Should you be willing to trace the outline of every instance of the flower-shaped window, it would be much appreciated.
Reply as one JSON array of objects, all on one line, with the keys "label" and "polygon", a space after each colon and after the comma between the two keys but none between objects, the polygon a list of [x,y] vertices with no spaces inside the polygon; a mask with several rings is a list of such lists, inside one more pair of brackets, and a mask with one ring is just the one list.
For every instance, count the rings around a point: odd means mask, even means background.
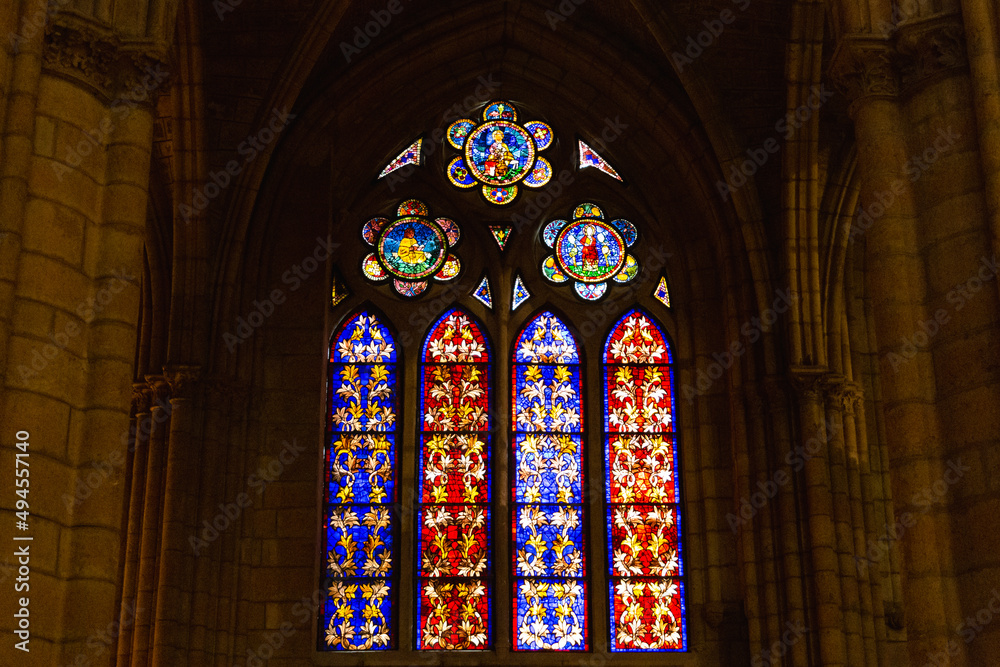
[{"label": "flower-shaped window", "polygon": [[483,196],[491,203],[502,205],[512,202],[517,196],[519,183],[535,188],[544,186],[552,178],[552,167],[548,160],[537,155],[553,144],[553,133],[550,126],[540,120],[517,124],[518,112],[510,102],[493,102],[484,109],[481,123],[468,119],[462,119],[450,124],[447,133],[448,142],[463,153],[450,161],[446,169],[448,179],[458,188],[470,188],[480,185]]}]

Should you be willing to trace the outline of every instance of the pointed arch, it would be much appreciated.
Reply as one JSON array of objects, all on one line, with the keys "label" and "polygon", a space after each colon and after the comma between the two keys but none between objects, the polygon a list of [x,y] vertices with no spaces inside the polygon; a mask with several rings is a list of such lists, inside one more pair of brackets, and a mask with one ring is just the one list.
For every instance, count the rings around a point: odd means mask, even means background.
[{"label": "pointed arch", "polygon": [[580,348],[566,324],[550,310],[542,310],[525,324],[515,342],[512,363],[511,422],[512,426],[511,531],[513,539],[512,590],[512,639],[515,650],[589,650],[590,642],[584,499],[583,390]]},{"label": "pointed arch", "polygon": [[644,310],[634,309],[618,320],[607,337],[604,348],[604,410],[609,609],[612,651],[687,651],[679,497],[675,412],[670,346],[662,326]]},{"label": "pointed arch", "polygon": [[417,484],[417,556],[418,578],[417,609],[417,648],[431,650],[483,649],[492,646],[492,556],[491,431],[492,427],[491,350],[482,326],[467,310],[455,308],[442,315],[429,331],[422,348],[420,383],[421,392]]},{"label": "pointed arch", "polygon": [[386,650],[396,647],[395,611],[398,594],[398,517],[394,508],[398,501],[398,461],[396,436],[399,408],[397,352],[395,339],[382,318],[369,308],[362,308],[346,319],[332,337],[329,352],[324,497],[324,533],[326,562],[324,587],[329,593],[323,612],[325,646],[330,650]]}]

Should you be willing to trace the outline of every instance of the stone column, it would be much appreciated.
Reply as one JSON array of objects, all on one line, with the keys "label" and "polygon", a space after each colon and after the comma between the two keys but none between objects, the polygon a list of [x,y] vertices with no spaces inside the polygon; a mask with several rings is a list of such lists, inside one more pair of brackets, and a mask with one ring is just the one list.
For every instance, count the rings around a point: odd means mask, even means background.
[{"label": "stone column", "polygon": [[[66,10],[50,17],[44,35],[26,43],[24,55],[15,58],[0,170],[0,224],[7,235],[0,246],[0,353],[2,433],[29,430],[33,439],[32,478],[40,491],[32,496],[31,513],[36,532],[31,611],[38,616],[32,632],[32,658],[42,664],[72,664],[81,656],[94,662],[110,659],[115,645],[91,641],[117,620],[121,570],[119,560],[123,504],[122,435],[128,433],[139,295],[137,280],[141,267],[152,127],[150,86],[163,72],[159,58],[144,45],[125,44],[111,28],[98,28]],[[65,504],[59,499],[80,493],[86,487],[86,502]],[[3,524],[13,525],[8,498],[4,498]],[[3,618],[0,629],[8,642],[12,618]],[[12,440],[5,436],[0,456],[7,458]]]}]

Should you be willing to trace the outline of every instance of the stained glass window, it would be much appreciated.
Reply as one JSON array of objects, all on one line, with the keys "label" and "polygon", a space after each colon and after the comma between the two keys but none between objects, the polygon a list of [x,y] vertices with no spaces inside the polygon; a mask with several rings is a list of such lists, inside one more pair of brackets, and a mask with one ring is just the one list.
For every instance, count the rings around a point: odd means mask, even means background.
[{"label": "stained glass window", "polygon": [[418,496],[417,555],[419,591],[417,603],[417,649],[488,649],[492,644],[491,604],[492,598],[490,432],[491,427],[490,348],[480,326],[465,311],[454,309],[442,316],[427,335],[422,351]]},{"label": "stained glass window", "polygon": [[410,199],[402,202],[397,208],[397,218],[390,222],[388,218],[376,217],[367,221],[362,229],[363,240],[376,249],[362,260],[362,271],[368,279],[374,282],[382,282],[393,276],[394,289],[402,296],[415,297],[426,291],[429,285],[428,279],[444,282],[452,280],[461,273],[461,262],[451,251],[460,240],[461,230],[455,221],[447,217],[430,218],[427,205],[417,199]]},{"label": "stained glass window", "polygon": [[582,169],[590,167],[596,168],[600,171],[605,173],[615,179],[621,181],[621,178],[611,165],[592,148],[582,140],[578,140],[579,158],[579,168]]},{"label": "stained glass window", "polygon": [[488,308],[492,309],[493,305],[492,300],[492,296],[489,284],[489,280],[487,276],[484,276],[472,296],[483,304]]},{"label": "stained glass window", "polygon": [[397,353],[392,336],[380,319],[370,312],[362,312],[351,317],[337,332],[330,349],[328,387],[327,440],[325,467],[325,538],[327,599],[324,606],[325,642],[330,650],[381,650],[393,648],[394,640],[398,525],[392,508],[399,498],[396,489]]},{"label": "stained glass window", "polygon": [[662,303],[668,308],[671,308],[670,293],[666,277],[661,276],[660,280],[656,289],[654,292],[654,297]]},{"label": "stained glass window", "polygon": [[531,297],[530,293],[527,289],[519,274],[515,278],[515,282],[512,297],[512,301],[511,310],[514,311]]},{"label": "stained glass window", "polygon": [[543,228],[542,239],[544,244],[555,251],[553,255],[549,255],[542,263],[542,273],[550,282],[561,283],[574,279],[574,291],[583,299],[593,301],[599,299],[607,292],[609,279],[619,283],[630,282],[639,272],[639,262],[627,250],[637,242],[638,231],[635,225],[626,219],[617,219],[607,223],[601,208],[591,203],[582,203],[575,208],[572,222],[562,219],[553,220]]},{"label": "stained glass window", "polygon": [[606,495],[611,639],[611,651],[676,651],[687,650],[677,468],[677,447],[669,347],[661,328],[642,311],[634,310],[619,320],[605,343],[604,357]]},{"label": "stained glass window", "polygon": [[487,105],[482,114],[482,121],[460,119],[451,124],[446,132],[449,145],[461,151],[461,155],[453,158],[446,167],[446,175],[449,181],[458,188],[466,189],[480,185],[482,194],[487,201],[500,205],[509,204],[517,197],[519,183],[534,188],[544,187],[553,176],[552,163],[536,154],[550,147],[553,142],[553,129],[544,122],[536,121],[518,124],[518,111],[510,102],[494,102]]},{"label": "stained glass window", "polygon": [[422,138],[418,138],[385,167],[378,177],[380,179],[393,172],[410,165],[419,165],[421,160]]},{"label": "stained glass window", "polygon": [[511,531],[513,535],[513,641],[516,650],[587,650],[589,646],[586,553],[584,538],[582,432],[583,428],[582,387],[579,352],[574,337],[563,322],[550,312],[541,312],[525,326],[515,344],[511,401],[513,434]]}]

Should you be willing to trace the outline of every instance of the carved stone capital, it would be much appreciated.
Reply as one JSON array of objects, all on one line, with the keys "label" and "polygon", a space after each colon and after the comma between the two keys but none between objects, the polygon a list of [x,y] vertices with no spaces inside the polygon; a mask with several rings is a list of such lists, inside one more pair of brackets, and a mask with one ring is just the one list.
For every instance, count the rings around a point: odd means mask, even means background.
[{"label": "carved stone capital", "polygon": [[177,400],[190,399],[193,395],[198,385],[201,374],[201,369],[197,366],[174,366],[170,367],[164,367],[164,375],[169,383],[173,398]]},{"label": "carved stone capital", "polygon": [[171,396],[171,388],[166,377],[159,375],[146,375],[145,378],[149,393],[150,409],[157,407],[161,407],[167,404]]},{"label": "carved stone capital", "polygon": [[850,101],[852,109],[856,103],[871,99],[895,99],[899,93],[899,76],[894,50],[888,41],[880,37],[856,35],[843,38],[834,52],[829,73],[834,86]]},{"label": "carved stone capital", "polygon": [[825,394],[828,374],[826,368],[810,367],[792,367],[789,378],[793,389],[800,398],[810,402],[821,403]]},{"label": "carved stone capital", "polygon": [[132,416],[143,413],[149,412],[152,399],[152,390],[146,382],[137,382],[132,384],[131,411]]},{"label": "carved stone capital", "polygon": [[104,33],[82,25],[68,25],[54,23],[47,28],[42,59],[45,70],[63,77],[72,79],[91,89],[106,100],[130,107],[139,106],[152,109],[158,91],[165,90],[169,84],[169,73],[161,57],[144,49],[142,44],[125,45],[113,35]]},{"label": "carved stone capital", "polygon": [[831,401],[846,414],[853,414],[857,405],[862,401],[864,395],[860,386],[855,383],[847,381],[843,376],[836,376],[828,379],[826,388],[828,399]]},{"label": "carved stone capital", "polygon": [[905,88],[919,87],[930,81],[966,68],[968,64],[965,36],[961,18],[956,14],[948,14],[903,24],[897,33],[897,46],[900,56],[900,66],[903,84]]}]

